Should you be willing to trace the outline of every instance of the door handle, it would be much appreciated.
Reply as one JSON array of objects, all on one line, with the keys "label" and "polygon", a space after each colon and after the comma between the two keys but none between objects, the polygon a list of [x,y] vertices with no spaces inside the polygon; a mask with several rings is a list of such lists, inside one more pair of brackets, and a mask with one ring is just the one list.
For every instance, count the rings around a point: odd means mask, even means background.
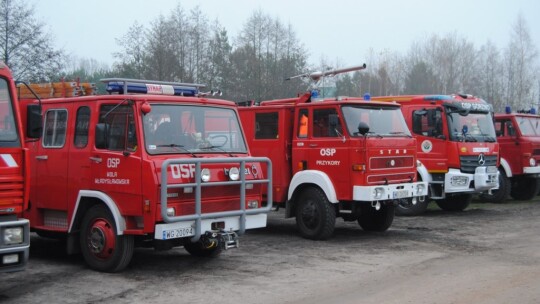
[{"label": "door handle", "polygon": [[46,160],[48,159],[48,155],[42,155],[34,157],[38,160]]},{"label": "door handle", "polygon": [[89,157],[90,160],[96,162],[96,163],[100,163],[102,162],[102,158],[100,157]]},{"label": "door handle", "polygon": [[309,147],[316,147],[319,145],[317,144],[311,143],[313,144],[309,144]]}]

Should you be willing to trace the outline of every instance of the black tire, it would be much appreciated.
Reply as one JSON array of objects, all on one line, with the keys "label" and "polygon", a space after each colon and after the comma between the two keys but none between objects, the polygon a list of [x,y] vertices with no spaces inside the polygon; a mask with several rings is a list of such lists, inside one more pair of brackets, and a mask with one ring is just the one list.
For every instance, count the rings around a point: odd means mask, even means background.
[{"label": "black tire", "polygon": [[193,256],[200,257],[208,258],[212,258],[216,257],[220,255],[223,249],[219,246],[214,247],[209,249],[205,248],[201,242],[197,242],[193,243],[188,240],[184,243],[184,246],[185,250]]},{"label": "black tire", "polygon": [[392,205],[383,205],[380,210],[376,210],[372,206],[366,205],[362,207],[361,213],[358,219],[358,223],[364,231],[369,231],[382,232],[388,230],[392,223],[394,218],[395,211],[395,207]]},{"label": "black tire", "polygon": [[90,267],[95,270],[105,272],[117,272],[123,270],[129,263],[133,255],[134,247],[134,238],[130,235],[117,235],[116,226],[113,216],[107,207],[103,205],[96,205],[88,210],[84,216],[81,224],[80,237],[80,245],[82,254],[85,260]]},{"label": "black tire", "polygon": [[472,200],[472,194],[450,194],[444,199],[440,200],[436,200],[437,205],[443,210],[448,211],[462,211],[466,209],[468,207]]},{"label": "black tire", "polygon": [[395,209],[395,214],[399,216],[414,216],[422,214],[425,212],[428,206],[429,202],[428,198],[427,197],[423,200],[425,201],[420,201],[417,197],[417,202],[414,206],[412,203],[412,198],[404,199],[400,200],[400,202],[396,208]]},{"label": "black tire", "polygon": [[510,192],[510,196],[516,200],[530,200],[534,198],[538,193],[540,189],[540,179],[536,178],[526,177],[514,177],[512,180],[512,187]]},{"label": "black tire", "polygon": [[507,200],[510,195],[511,189],[511,183],[509,178],[508,178],[503,170],[499,170],[499,189],[495,190],[492,190],[492,194],[484,193],[480,195],[480,199],[485,202],[494,203],[503,203]]},{"label": "black tire", "polygon": [[335,228],[335,224],[336,216],[335,209],[328,200],[325,194],[319,188],[311,187],[306,189],[301,193],[299,198],[296,203],[296,219],[297,227],[301,235],[305,238],[315,240],[323,240],[328,238],[332,235]]}]

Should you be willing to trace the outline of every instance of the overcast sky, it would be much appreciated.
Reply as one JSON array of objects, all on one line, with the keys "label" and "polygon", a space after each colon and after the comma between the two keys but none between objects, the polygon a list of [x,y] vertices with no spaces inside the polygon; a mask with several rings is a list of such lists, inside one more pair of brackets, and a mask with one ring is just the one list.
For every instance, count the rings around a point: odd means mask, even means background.
[{"label": "overcast sky", "polygon": [[202,12],[211,20],[217,19],[228,31],[231,39],[236,36],[253,12],[260,9],[272,17],[277,17],[285,24],[291,24],[299,40],[304,44],[310,55],[310,63],[317,63],[323,57],[334,62],[337,58],[344,66],[364,63],[370,47],[376,52],[387,50],[405,53],[413,42],[434,33],[442,35],[454,32],[474,42],[477,47],[483,44],[489,39],[501,49],[507,45],[512,25],[520,12],[525,19],[536,47],[540,49],[540,0],[336,0],[207,0],[203,1],[187,0],[95,0],[89,1],[67,0],[25,0],[35,7],[35,16],[46,24],[54,39],[56,46],[80,58],[92,58],[111,65],[114,60],[112,53],[119,50],[115,39],[123,36],[136,21],[146,26],[161,14],[168,16],[170,11],[179,3],[186,10],[199,6]]}]

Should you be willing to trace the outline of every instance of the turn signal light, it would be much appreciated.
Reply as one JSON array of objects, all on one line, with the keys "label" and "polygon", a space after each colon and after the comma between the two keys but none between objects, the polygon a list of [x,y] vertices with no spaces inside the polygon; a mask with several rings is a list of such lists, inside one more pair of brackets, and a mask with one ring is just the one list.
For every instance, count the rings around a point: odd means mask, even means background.
[{"label": "turn signal light", "polygon": [[363,164],[355,164],[352,166],[352,170],[355,171],[361,171],[359,172],[365,171],[365,165]]}]

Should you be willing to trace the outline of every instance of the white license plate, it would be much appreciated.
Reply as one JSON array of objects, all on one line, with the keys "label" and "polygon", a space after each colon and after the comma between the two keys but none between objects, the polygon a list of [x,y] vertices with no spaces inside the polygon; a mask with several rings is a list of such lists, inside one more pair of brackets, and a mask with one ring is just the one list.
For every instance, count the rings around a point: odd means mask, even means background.
[{"label": "white license plate", "polygon": [[393,197],[394,199],[398,199],[402,198],[410,196],[409,195],[409,191],[407,190],[398,190],[393,192]]},{"label": "white license plate", "polygon": [[194,228],[192,227],[189,227],[185,228],[180,228],[168,230],[163,231],[163,234],[162,239],[165,240],[169,239],[180,238],[194,235]]}]

